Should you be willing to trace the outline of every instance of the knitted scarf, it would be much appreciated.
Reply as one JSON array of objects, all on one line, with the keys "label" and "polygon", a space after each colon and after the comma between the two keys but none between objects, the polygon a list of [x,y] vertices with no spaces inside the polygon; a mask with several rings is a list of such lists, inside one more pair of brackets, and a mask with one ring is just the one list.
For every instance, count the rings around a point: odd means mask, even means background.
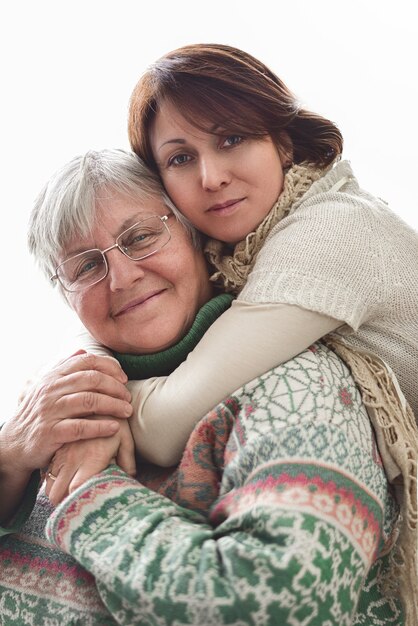
[{"label": "knitted scarf", "polygon": [[205,253],[209,261],[218,271],[211,276],[211,281],[219,283],[227,292],[238,293],[246,283],[249,274],[253,268],[257,255],[273,227],[288,214],[294,203],[306,193],[314,182],[322,177],[330,168],[319,168],[303,165],[293,165],[285,175],[283,190],[274,206],[254,232],[249,233],[245,239],[235,245],[231,256],[229,245],[217,240],[209,240],[205,247]]},{"label": "knitted scarf", "polygon": [[[407,404],[395,378],[389,367],[377,356],[354,349],[345,344],[341,338],[330,335],[324,339],[325,343],[340,356],[350,369],[354,379],[359,388],[375,432],[379,449],[388,479],[394,486],[400,508],[397,543],[393,558],[389,593],[399,592],[405,605],[406,626],[416,626],[418,622],[418,602],[417,595],[418,583],[417,560],[418,543],[417,470],[418,448],[418,429],[412,410]],[[225,290],[238,294],[246,283],[249,275],[253,268],[258,254],[272,229],[278,222],[288,215],[293,206],[309,189],[314,182],[323,176],[332,166],[322,169],[304,164],[292,166],[285,175],[283,190],[270,212],[256,229],[234,247],[232,253],[229,245],[210,239],[205,249],[208,260],[216,269],[210,280],[222,285]]]}]

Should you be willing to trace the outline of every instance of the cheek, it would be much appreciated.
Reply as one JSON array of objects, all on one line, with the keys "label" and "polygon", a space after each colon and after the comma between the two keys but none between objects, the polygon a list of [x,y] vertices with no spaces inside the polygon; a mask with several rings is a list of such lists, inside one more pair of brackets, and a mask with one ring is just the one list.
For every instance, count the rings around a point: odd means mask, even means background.
[{"label": "cheek", "polygon": [[276,155],[275,159],[271,158],[270,160],[265,162],[265,167],[260,170],[260,179],[262,183],[261,187],[264,191],[265,196],[268,196],[272,198],[273,202],[278,198],[283,189],[284,177],[283,171]]},{"label": "cheek", "polygon": [[71,308],[76,314],[81,320],[82,318],[83,304],[83,300],[81,296],[78,294],[68,294],[68,302]]},{"label": "cheek", "polygon": [[187,216],[190,209],[193,213],[193,209],[196,205],[196,192],[193,183],[195,178],[189,174],[177,172],[166,174],[161,174],[161,178],[164,186],[170,198],[179,210]]},{"label": "cheek", "polygon": [[99,294],[89,295],[87,291],[85,294],[74,294],[71,303],[69,304],[85,327],[91,329],[101,325],[102,319],[101,313],[103,310],[103,305]]},{"label": "cheek", "polygon": [[178,283],[178,291],[182,293],[183,298],[191,309],[193,315],[193,308],[199,308],[207,298],[206,297],[210,290],[209,283],[208,274],[205,261],[200,255],[195,255],[193,251],[191,254],[185,256],[182,260],[177,269]]},{"label": "cheek", "polygon": [[[206,263],[204,259],[199,257],[198,259],[194,258],[194,264],[190,264],[191,268],[189,286],[190,298],[195,308],[195,314],[201,306],[211,298],[213,285],[209,280],[209,276]],[[195,289],[191,289],[192,285]]]},{"label": "cheek", "polygon": [[267,189],[270,188],[270,196],[273,203],[277,200],[281,193],[282,193],[283,189],[284,178],[282,174],[277,175],[277,172],[274,178],[275,179],[270,179],[270,187],[266,187]]}]

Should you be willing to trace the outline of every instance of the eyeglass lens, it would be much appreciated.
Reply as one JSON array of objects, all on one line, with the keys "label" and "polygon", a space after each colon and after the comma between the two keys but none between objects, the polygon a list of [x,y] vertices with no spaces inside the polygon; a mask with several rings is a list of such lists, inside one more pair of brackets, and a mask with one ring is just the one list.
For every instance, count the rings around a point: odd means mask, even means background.
[{"label": "eyeglass lens", "polygon": [[[116,240],[116,245],[123,254],[132,260],[140,260],[156,252],[164,246],[170,240],[170,233],[164,222],[158,217],[150,217],[124,231]],[[79,291],[102,280],[107,275],[107,263],[104,253],[97,249],[92,249],[74,256],[64,262],[57,270],[58,277],[66,290],[73,291]]]}]

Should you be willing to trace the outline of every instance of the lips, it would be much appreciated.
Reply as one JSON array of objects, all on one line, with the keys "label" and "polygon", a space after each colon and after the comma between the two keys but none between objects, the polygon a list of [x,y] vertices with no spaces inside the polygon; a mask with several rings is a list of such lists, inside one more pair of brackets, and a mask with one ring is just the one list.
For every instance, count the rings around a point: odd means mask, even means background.
[{"label": "lips", "polygon": [[225,203],[220,203],[212,205],[207,211],[210,212],[214,211],[214,212],[218,211],[222,212],[224,210],[230,209],[234,208],[237,204],[245,200],[245,196],[240,198],[233,199],[223,202]]},{"label": "lips", "polygon": [[125,304],[113,314],[113,317],[118,317],[123,315],[129,312],[133,309],[137,307],[142,306],[155,297],[159,295],[165,291],[165,289],[157,289],[149,292]]}]

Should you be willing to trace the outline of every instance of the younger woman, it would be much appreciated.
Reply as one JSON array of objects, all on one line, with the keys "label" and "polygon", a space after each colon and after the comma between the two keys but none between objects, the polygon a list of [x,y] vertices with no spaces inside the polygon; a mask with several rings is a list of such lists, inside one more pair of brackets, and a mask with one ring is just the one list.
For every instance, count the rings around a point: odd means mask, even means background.
[{"label": "younger woman", "polygon": [[[399,385],[413,411],[418,414],[418,392],[415,381],[418,352],[418,235],[389,210],[384,202],[361,189],[348,162],[341,161],[342,135],[332,122],[302,108],[282,81],[259,61],[243,51],[220,45],[185,46],[162,57],[142,76],[131,97],[129,130],[132,147],[160,176],[169,195],[181,214],[208,237],[206,255],[215,268],[213,279],[238,296],[234,304],[214,324],[183,365],[168,377],[131,383],[136,419],[132,419],[132,429],[141,455],[157,463],[170,466],[179,460],[190,432],[205,412],[236,388],[270,368],[291,359],[315,341],[333,333],[327,344],[349,364],[370,412],[389,479],[402,474],[405,483],[403,543],[405,549],[414,555],[412,544],[416,539],[416,428],[411,411],[399,389]],[[411,582],[415,570],[412,565],[408,575]]]},{"label": "younger woman", "polygon": [[366,351],[383,359],[394,372],[414,413],[418,415],[418,390],[414,380],[418,356],[418,240],[417,234],[388,209],[385,203],[360,188],[347,161],[339,161],[342,150],[342,135],[332,122],[301,108],[284,83],[260,62],[241,50],[219,45],[186,46],[165,55],[147,71],[136,86],[131,99],[129,126],[131,146],[161,177],[167,191],[179,212],[210,238],[206,247],[207,257],[216,269],[212,279],[238,296],[231,309],[220,318],[183,367],[166,380],[155,380],[142,386],[137,427],[141,454],[156,462],[168,465],[178,461],[191,427],[212,406],[233,389],[280,362],[284,362],[333,330],[351,348]]}]

